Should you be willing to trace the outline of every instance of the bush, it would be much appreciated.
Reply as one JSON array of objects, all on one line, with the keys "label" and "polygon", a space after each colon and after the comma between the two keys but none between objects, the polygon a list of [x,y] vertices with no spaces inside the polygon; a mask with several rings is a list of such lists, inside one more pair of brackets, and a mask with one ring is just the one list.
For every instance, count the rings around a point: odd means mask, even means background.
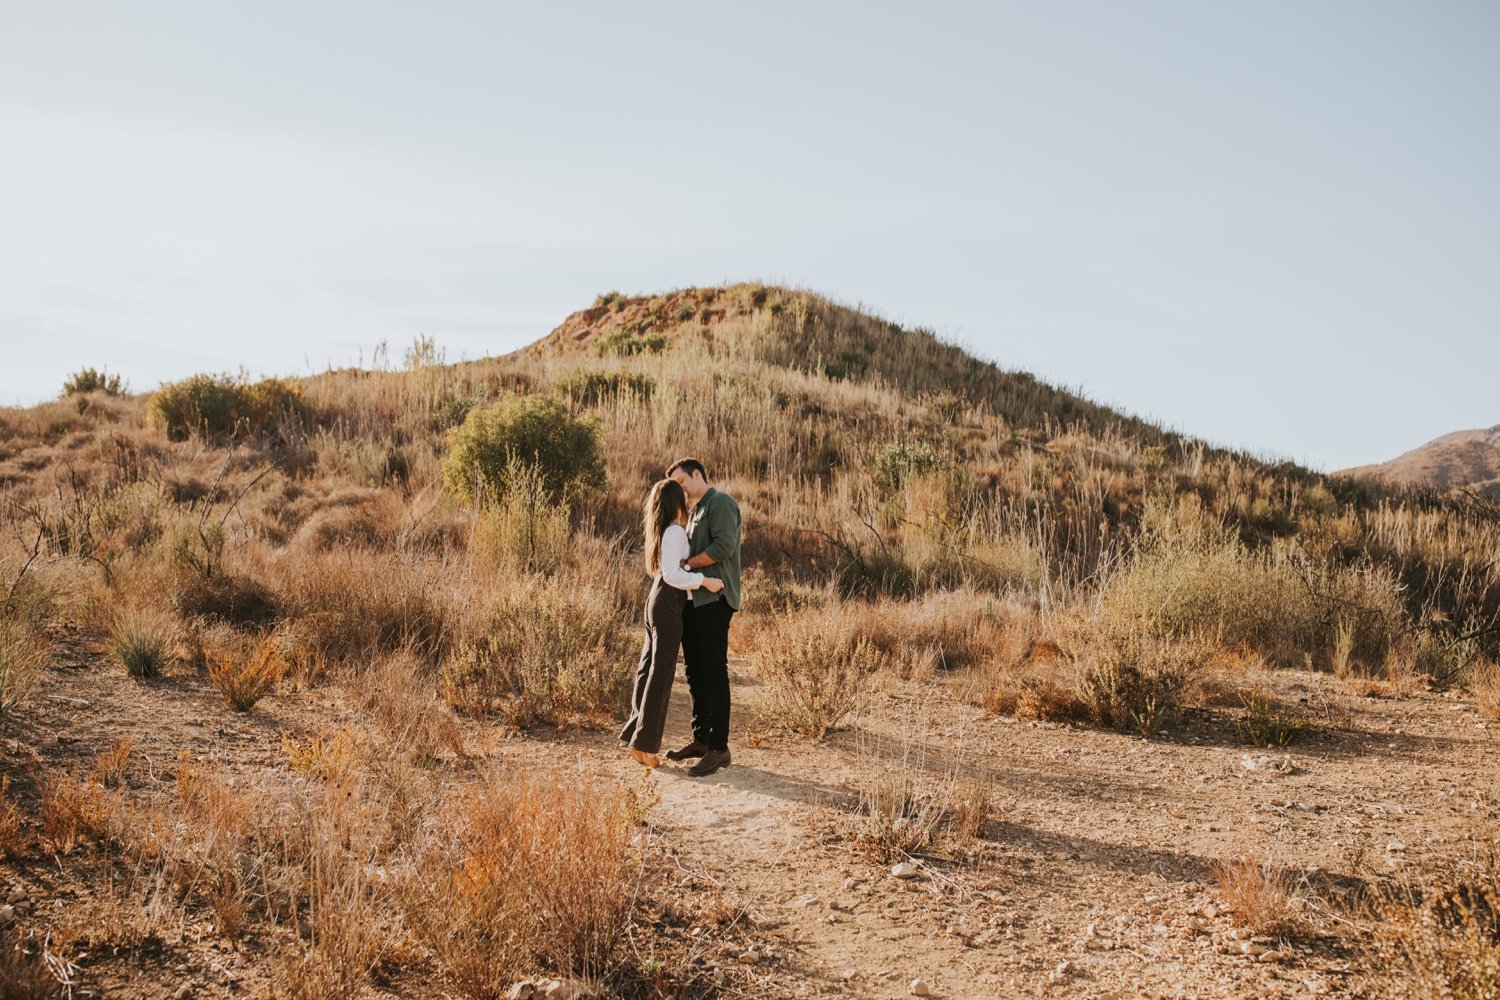
[{"label": "bush", "polygon": [[649,376],[638,373],[592,371],[588,372],[576,372],[559,380],[557,386],[558,392],[578,405],[595,405],[622,398],[631,398],[642,401],[650,400],[655,387],[655,381]]},{"label": "bush", "polygon": [[131,676],[147,679],[159,677],[171,659],[171,648],[176,637],[172,622],[162,615],[139,610],[128,610],[119,615],[113,624],[111,632],[111,646],[116,658]]},{"label": "bush", "polygon": [[472,548],[495,566],[530,572],[554,570],[567,562],[575,544],[570,527],[570,511],[567,502],[551,500],[539,472],[532,466],[518,466],[509,471],[501,498],[496,504],[479,513],[473,536]]},{"label": "bush", "polygon": [[1091,640],[1070,651],[1070,655],[1083,670],[1079,696],[1093,723],[1123,730],[1133,730],[1148,738],[1179,715],[1185,695],[1195,677],[1208,662],[1211,645],[1188,638],[1160,637],[1140,628],[1096,627]]},{"label": "bush", "polygon": [[752,668],[768,687],[764,710],[778,726],[792,732],[819,740],[862,705],[872,676],[886,660],[869,639],[858,633],[849,617],[833,609],[809,613],[776,615],[772,629],[774,640],[760,646],[750,657]]},{"label": "bush", "polygon": [[942,456],[925,442],[892,442],[875,454],[873,460],[877,482],[885,493],[895,493],[907,478],[914,475],[925,475],[939,470],[943,464]]},{"label": "bush", "polygon": [[595,597],[560,584],[550,587],[536,586],[502,598],[474,635],[462,642],[442,671],[445,695],[455,708],[477,714],[499,713],[519,727],[543,721],[558,724],[577,719],[614,718],[623,712],[633,676],[633,644],[611,610]]},{"label": "bush", "polygon": [[606,481],[598,424],[572,417],[557,399],[547,396],[508,396],[493,404],[472,409],[461,426],[449,432],[449,448],[442,465],[443,481],[454,494],[469,502],[492,501],[503,496],[516,477],[517,465],[534,467],[550,497],[561,498],[575,491],[601,489]]},{"label": "bush", "polygon": [[185,440],[196,434],[207,437],[235,433],[264,434],[283,420],[305,418],[307,410],[300,387],[281,379],[265,379],[251,384],[242,372],[239,376],[200,374],[176,383],[164,385],[150,396],[147,405],[147,421],[164,429],[171,440]]},{"label": "bush", "polygon": [[69,396],[94,392],[102,392],[111,396],[120,396],[126,391],[126,387],[119,375],[97,370],[91,367],[87,367],[75,372],[64,381],[61,396],[65,398]]},{"label": "bush", "polygon": [[604,355],[634,356],[644,353],[659,353],[664,350],[668,342],[665,335],[657,334],[641,337],[623,329],[615,329],[600,337],[597,343],[599,352]]},{"label": "bush", "polygon": [[278,640],[273,636],[267,636],[252,644],[244,646],[231,646],[211,652],[208,657],[207,672],[209,680],[223,694],[230,705],[237,712],[249,712],[256,703],[273,689],[288,670]]}]

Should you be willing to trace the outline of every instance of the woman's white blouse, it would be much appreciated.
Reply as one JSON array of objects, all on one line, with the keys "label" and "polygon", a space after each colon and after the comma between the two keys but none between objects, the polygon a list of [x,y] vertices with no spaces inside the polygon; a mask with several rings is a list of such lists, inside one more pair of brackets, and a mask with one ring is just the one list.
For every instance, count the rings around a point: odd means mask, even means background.
[{"label": "woman's white blouse", "polygon": [[689,557],[690,545],[688,536],[683,526],[674,523],[668,526],[663,534],[660,555],[661,578],[668,585],[681,590],[692,590],[701,586],[704,580],[704,574],[683,570],[682,563]]}]

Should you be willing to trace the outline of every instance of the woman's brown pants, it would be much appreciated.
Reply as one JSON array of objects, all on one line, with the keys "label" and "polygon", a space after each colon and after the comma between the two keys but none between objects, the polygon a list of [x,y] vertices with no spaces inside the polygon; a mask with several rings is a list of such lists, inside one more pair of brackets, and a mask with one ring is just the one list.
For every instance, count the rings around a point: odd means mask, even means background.
[{"label": "woman's brown pants", "polygon": [[646,603],[645,616],[646,634],[633,690],[630,716],[618,737],[632,748],[648,753],[656,753],[660,751],[667,710],[683,633],[683,616],[688,594],[664,583],[659,574],[654,582]]}]

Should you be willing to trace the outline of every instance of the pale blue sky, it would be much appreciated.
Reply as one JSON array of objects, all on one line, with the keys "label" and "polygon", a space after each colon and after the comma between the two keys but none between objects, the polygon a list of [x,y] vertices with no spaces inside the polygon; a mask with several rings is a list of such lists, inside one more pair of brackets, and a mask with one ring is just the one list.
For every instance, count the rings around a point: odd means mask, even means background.
[{"label": "pale blue sky", "polygon": [[935,331],[988,357],[1211,440],[1332,468],[1381,460],[1447,431],[1500,423],[1500,59],[1500,5],[1489,3],[1278,2],[758,3],[20,2],[0,1],[0,403],[51,397],[71,369],[107,364],[139,390],[203,369],[285,374],[354,363],[386,339],[396,357],[417,333],[435,337],[453,359],[501,353],[533,340],[604,290],[647,291],[756,278],[804,286]]}]

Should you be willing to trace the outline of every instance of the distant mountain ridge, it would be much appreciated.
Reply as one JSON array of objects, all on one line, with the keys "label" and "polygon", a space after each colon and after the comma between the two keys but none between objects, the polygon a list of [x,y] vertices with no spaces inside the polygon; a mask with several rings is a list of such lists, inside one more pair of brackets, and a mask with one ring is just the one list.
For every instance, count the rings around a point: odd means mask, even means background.
[{"label": "distant mountain ridge", "polygon": [[1500,424],[1487,428],[1464,430],[1444,435],[1383,463],[1342,470],[1339,475],[1376,478],[1397,483],[1428,486],[1441,490],[1469,486],[1492,496],[1500,497]]}]

